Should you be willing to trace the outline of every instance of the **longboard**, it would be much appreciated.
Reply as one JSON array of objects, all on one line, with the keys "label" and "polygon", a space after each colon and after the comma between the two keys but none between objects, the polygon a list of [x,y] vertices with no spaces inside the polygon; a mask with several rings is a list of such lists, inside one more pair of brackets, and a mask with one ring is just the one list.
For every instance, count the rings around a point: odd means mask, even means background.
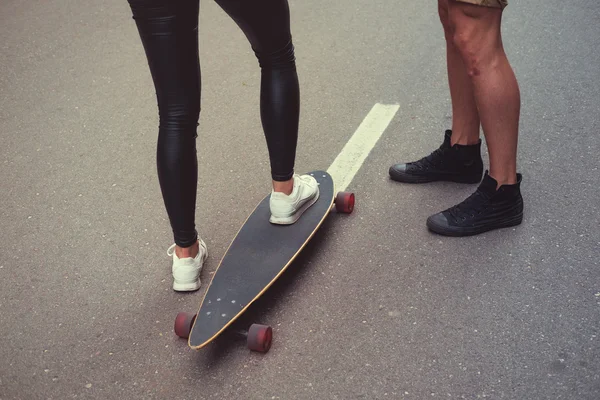
[{"label": "longboard", "polygon": [[[311,207],[307,209],[297,222],[291,225],[277,225],[269,223],[270,211],[270,193],[261,201],[243,225],[233,240],[216,270],[202,301],[197,315],[183,312],[178,314],[175,323],[175,333],[182,338],[188,338],[188,346],[197,350],[209,344],[228,328],[231,324],[279,278],[310,240],[321,225],[331,210],[334,203],[338,212],[351,213],[354,207],[354,194],[342,192],[335,194],[335,186],[331,176],[326,171],[316,171],[309,173],[319,182],[319,198]],[[269,326],[253,324],[246,333],[249,349],[261,352],[269,351],[272,338],[272,330]]]}]

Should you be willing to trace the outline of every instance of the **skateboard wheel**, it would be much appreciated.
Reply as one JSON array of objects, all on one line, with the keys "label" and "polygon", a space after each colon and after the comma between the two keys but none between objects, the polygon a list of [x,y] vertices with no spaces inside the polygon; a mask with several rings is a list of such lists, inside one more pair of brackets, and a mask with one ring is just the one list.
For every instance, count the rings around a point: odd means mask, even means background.
[{"label": "skateboard wheel", "polygon": [[248,330],[247,343],[249,349],[253,351],[264,353],[268,352],[271,346],[272,340],[272,328],[269,326],[257,324],[252,324]]},{"label": "skateboard wheel", "polygon": [[179,337],[185,339],[189,338],[191,332],[192,326],[196,318],[196,314],[185,312],[179,312],[176,317],[174,327],[175,334]]},{"label": "skateboard wheel", "polygon": [[350,214],[353,211],[355,203],[355,197],[354,193],[344,192],[339,192],[336,196],[335,203],[337,212],[344,213]]}]

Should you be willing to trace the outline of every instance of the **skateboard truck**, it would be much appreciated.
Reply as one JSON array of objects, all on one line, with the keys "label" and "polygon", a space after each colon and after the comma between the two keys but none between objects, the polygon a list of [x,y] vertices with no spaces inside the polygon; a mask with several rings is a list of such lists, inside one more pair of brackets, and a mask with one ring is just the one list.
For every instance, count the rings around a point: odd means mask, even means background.
[{"label": "skateboard truck", "polygon": [[[233,332],[236,336],[246,339],[248,348],[253,351],[264,353],[268,352],[271,346],[273,333],[270,326],[258,324],[252,324],[247,331],[245,330],[237,330]],[[175,320],[174,329],[177,336],[185,339],[189,338],[191,330],[196,318],[196,314],[185,312],[179,312]]]}]

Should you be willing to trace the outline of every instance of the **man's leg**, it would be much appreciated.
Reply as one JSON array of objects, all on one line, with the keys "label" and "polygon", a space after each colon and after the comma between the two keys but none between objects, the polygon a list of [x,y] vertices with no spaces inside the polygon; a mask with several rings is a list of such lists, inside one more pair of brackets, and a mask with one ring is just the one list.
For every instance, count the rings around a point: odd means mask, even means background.
[{"label": "man's leg", "polygon": [[449,20],[449,0],[438,0],[438,6],[439,16],[443,27],[446,40],[447,68],[449,85],[452,102],[452,129],[451,144],[472,145],[479,143],[479,135],[480,121],[477,106],[475,101],[473,85],[463,62],[461,54],[456,47],[454,43],[454,30],[452,25]]},{"label": "man's leg", "polygon": [[449,0],[449,19],[454,32],[453,41],[461,55],[472,84],[474,95],[490,155],[490,176],[497,180],[498,186],[516,183],[516,159],[520,105],[520,95],[517,82],[504,50],[501,37],[501,27],[502,9],[474,5],[453,0]]},{"label": "man's leg", "polygon": [[447,130],[442,145],[428,156],[414,162],[395,164],[390,167],[389,172],[391,179],[407,183],[422,183],[443,180],[464,183],[479,183],[483,172],[483,163],[481,158],[479,132],[480,122],[471,79],[468,75],[460,53],[454,43],[454,30],[449,18],[449,0],[438,0],[438,9],[446,40],[448,79],[452,102],[452,130]]},{"label": "man's leg", "polygon": [[[473,85],[474,95],[490,155],[490,175],[486,174],[477,191],[463,202],[447,210],[432,216],[427,220],[427,227],[436,233],[453,236],[463,236],[476,234],[499,228],[520,225],[523,215],[523,201],[520,191],[521,176],[516,173],[516,156],[520,102],[519,89],[514,75],[503,49],[500,30],[502,11],[499,0],[448,0],[449,21],[453,31],[453,41],[461,56],[468,75]],[[464,3],[497,5],[497,8]]]}]

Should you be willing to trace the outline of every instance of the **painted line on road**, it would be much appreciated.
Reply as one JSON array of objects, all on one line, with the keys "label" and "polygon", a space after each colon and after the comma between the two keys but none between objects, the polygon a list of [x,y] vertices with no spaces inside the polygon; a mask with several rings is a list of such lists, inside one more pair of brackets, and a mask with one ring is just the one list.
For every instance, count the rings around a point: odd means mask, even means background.
[{"label": "painted line on road", "polygon": [[387,105],[376,103],[328,169],[327,171],[333,178],[337,191],[341,191],[345,190],[361,167],[371,151],[399,109],[399,105]]}]

